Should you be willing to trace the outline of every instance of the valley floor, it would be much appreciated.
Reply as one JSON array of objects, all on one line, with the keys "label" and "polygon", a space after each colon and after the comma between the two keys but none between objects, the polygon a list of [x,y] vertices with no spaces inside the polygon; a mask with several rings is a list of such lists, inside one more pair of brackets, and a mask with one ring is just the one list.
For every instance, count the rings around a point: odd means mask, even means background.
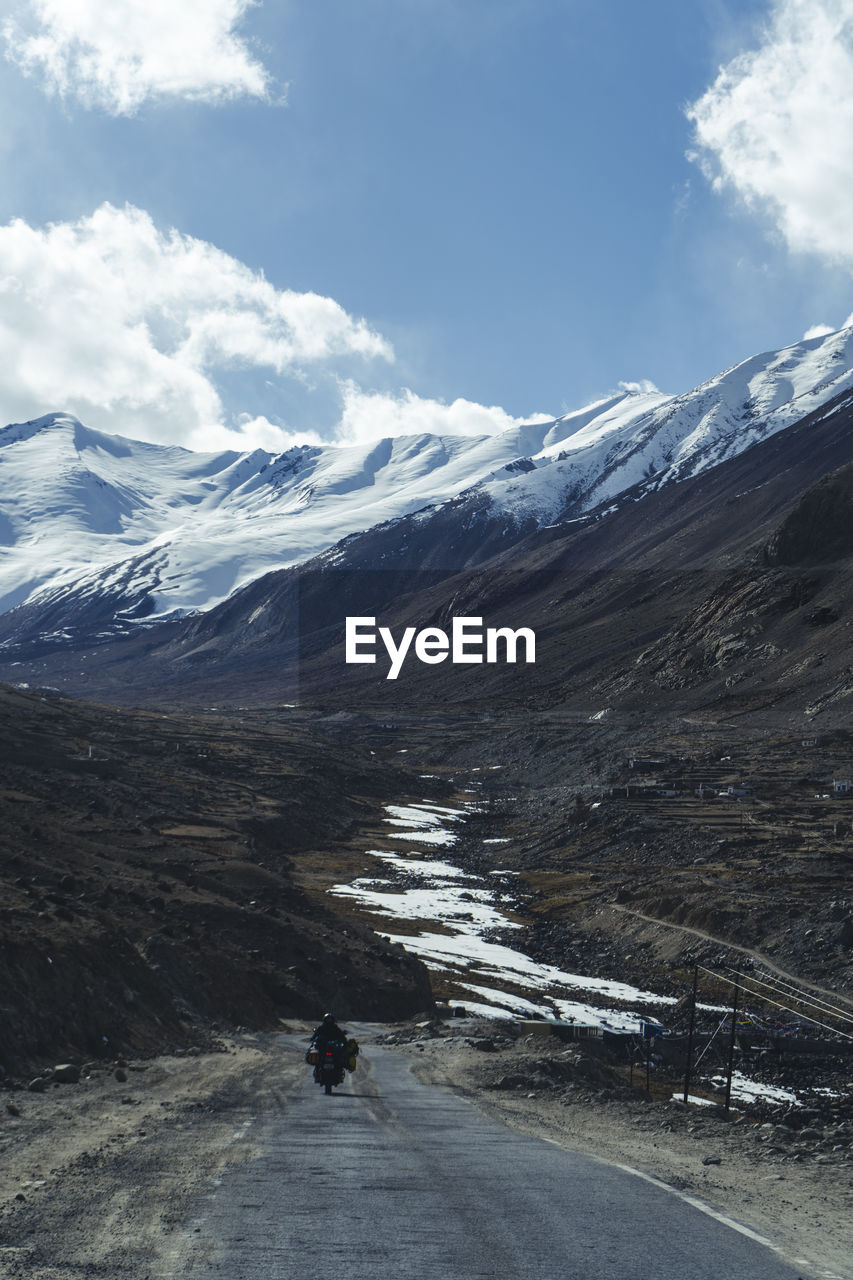
[{"label": "valley floor", "polygon": [[[55,1085],[43,1094],[6,1091],[0,1097],[0,1277],[62,1280],[97,1274],[103,1280],[136,1280],[180,1273],[193,1248],[193,1202],[211,1192],[228,1168],[253,1159],[252,1125],[261,1113],[284,1109],[307,1069],[295,1044],[310,1034],[308,1023],[289,1026],[298,1036],[242,1035],[221,1044],[219,1051],[99,1067],[77,1085]],[[656,1178],[726,1214],[774,1243],[809,1276],[843,1278],[853,1255],[853,1133],[790,1134],[745,1120],[723,1121],[713,1111],[645,1100],[641,1092],[617,1087],[603,1070],[556,1041],[511,1040],[495,1022],[460,1020],[450,1025],[433,1021],[360,1030],[367,1057],[373,1037],[411,1059],[418,1076],[463,1093],[479,1107],[517,1129]]]}]

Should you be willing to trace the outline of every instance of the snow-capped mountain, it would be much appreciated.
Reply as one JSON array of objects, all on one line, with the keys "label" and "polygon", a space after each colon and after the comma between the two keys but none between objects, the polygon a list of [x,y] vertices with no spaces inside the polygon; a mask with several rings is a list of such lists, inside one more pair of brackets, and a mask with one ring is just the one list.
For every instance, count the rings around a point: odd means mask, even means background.
[{"label": "snow-capped mountain", "polygon": [[853,329],[848,328],[821,338],[805,340],[781,350],[751,357],[681,396],[626,396],[586,409],[559,419],[532,460],[535,468],[509,480],[499,474],[483,486],[500,508],[535,513],[540,520],[589,510],[612,501],[639,484],[645,493],[707,470],[799,420],[853,386]]},{"label": "snow-capped mountain", "polygon": [[70,598],[109,601],[107,628],[208,608],[267,571],[303,562],[349,535],[428,508],[431,514],[466,497],[496,520],[545,524],[615,504],[630,490],[633,497],[709,469],[806,416],[853,385],[853,330],[848,329],[747,360],[683,395],[625,391],[554,420],[528,423],[496,436],[454,437],[423,435],[383,439],[366,445],[301,446],[276,456],[265,452],[202,454],[129,440],[88,429],[69,414],[56,414],[0,430],[0,611],[26,602],[46,612]]},{"label": "snow-capped mountain", "polygon": [[0,507],[6,555],[0,573],[0,610],[39,594],[91,589],[113,590],[130,581],[152,593],[154,615],[209,607],[261,573],[308,559],[344,536],[451,497],[526,450],[541,445],[546,429],[508,433],[500,437],[444,438],[425,435],[383,440],[364,446],[297,447],[277,456],[266,452],[204,454],[128,440],[89,429],[69,415],[56,414],[0,431]]}]

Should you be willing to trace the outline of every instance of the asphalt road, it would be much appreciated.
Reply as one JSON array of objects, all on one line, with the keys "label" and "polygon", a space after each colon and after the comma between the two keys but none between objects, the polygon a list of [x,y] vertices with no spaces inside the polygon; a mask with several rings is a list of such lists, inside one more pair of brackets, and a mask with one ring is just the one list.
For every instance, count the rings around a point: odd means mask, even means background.
[{"label": "asphalt road", "polygon": [[329,1098],[311,1080],[309,1068],[277,1114],[260,1117],[247,1133],[250,1157],[229,1170],[210,1194],[198,1202],[188,1232],[191,1243],[180,1274],[236,1280],[335,1280],[355,1275],[371,1280],[679,1280],[792,1280],[807,1273],[788,1266],[773,1251],[652,1183],[598,1161],[563,1151],[550,1143],[522,1136],[484,1117],[463,1098],[416,1081],[401,1056],[370,1046],[359,1058],[359,1069]]}]

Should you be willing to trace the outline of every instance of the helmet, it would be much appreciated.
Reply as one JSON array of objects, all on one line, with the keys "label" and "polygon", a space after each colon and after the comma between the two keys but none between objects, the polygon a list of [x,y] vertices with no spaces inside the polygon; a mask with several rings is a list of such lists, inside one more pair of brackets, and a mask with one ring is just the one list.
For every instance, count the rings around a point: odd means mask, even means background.
[{"label": "helmet", "polygon": [[335,1020],[334,1015],[330,1012],[326,1012],[322,1021],[327,1022],[334,1022]]}]

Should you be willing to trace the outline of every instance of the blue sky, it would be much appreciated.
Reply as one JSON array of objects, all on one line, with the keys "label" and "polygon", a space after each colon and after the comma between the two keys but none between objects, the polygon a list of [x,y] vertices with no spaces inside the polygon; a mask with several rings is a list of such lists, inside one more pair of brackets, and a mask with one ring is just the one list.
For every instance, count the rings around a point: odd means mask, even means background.
[{"label": "blue sky", "polygon": [[752,353],[795,342],[815,325],[839,327],[853,309],[853,0],[365,0],[270,0],[250,7],[236,0],[23,0],[0,6],[6,22],[0,77],[0,332],[6,351],[0,417],[6,422],[63,408],[106,430],[197,447],[283,447],[292,436],[350,439],[409,430],[491,431],[532,413],[557,415],[636,380],[681,392]]}]

